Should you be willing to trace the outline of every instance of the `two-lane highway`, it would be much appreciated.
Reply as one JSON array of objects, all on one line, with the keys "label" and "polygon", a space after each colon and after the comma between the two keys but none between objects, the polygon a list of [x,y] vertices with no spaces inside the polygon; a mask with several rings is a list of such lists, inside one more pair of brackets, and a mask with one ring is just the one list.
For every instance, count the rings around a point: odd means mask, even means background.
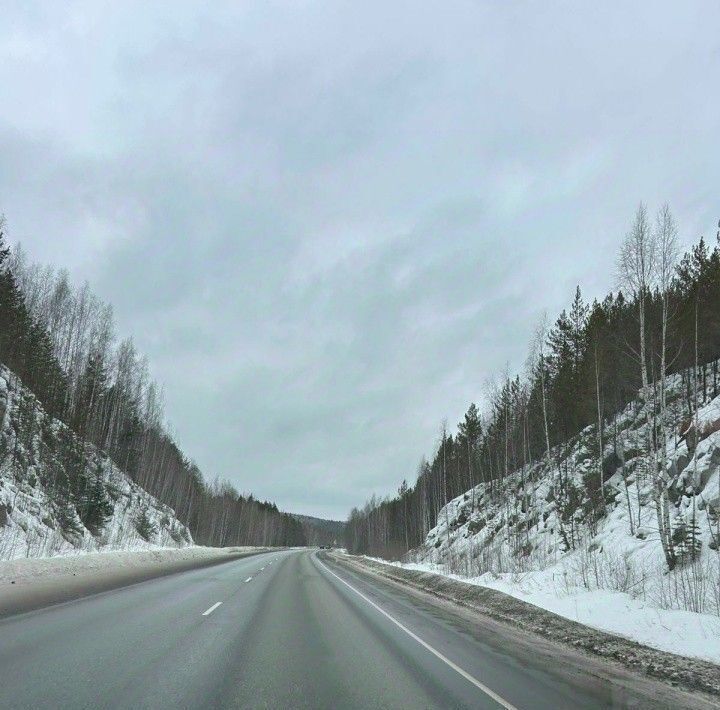
[{"label": "two-lane highway", "polygon": [[216,566],[173,575],[0,621],[0,707],[5,708],[524,708],[592,708],[645,706],[642,700],[612,684],[556,667],[540,656],[536,660],[481,636],[449,611],[355,573],[312,551],[292,550],[266,553]]}]

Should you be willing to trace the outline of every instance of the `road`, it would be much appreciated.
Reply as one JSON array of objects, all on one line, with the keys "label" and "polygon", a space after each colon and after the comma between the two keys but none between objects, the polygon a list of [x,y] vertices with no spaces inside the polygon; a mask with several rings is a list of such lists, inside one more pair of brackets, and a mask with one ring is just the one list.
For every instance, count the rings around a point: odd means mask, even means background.
[{"label": "road", "polygon": [[469,708],[549,709],[627,707],[644,705],[611,683],[524,655],[469,630],[451,611],[349,570],[314,550],[286,550],[267,553],[211,567],[176,574],[2,620],[0,624],[0,707],[6,708]]}]

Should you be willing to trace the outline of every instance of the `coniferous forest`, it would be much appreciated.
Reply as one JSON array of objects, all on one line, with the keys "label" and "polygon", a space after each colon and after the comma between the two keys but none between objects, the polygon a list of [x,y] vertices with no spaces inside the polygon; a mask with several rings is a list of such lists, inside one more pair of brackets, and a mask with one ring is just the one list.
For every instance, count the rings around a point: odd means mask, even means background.
[{"label": "coniferous forest", "polygon": [[[161,390],[149,377],[147,360],[138,352],[131,339],[117,341],[111,307],[95,296],[87,285],[78,288],[71,283],[66,273],[28,263],[20,249],[10,250],[4,220],[0,222],[0,362],[9,368],[37,397],[49,415],[65,423],[78,437],[104,451],[134,482],[174,510],[179,520],[188,527],[197,543],[215,546],[238,545],[302,545],[306,542],[302,524],[291,515],[279,511],[274,503],[254,499],[252,495],[241,495],[227,482],[207,480],[193,461],[186,456],[168,432],[164,420]],[[65,458],[74,460],[52,484],[58,488],[53,495],[75,507],[83,518],[101,520],[107,502],[98,494],[95,507],[88,508],[87,481],[80,481],[90,467],[81,461],[86,452],[75,445]]]},{"label": "coniferous forest", "polygon": [[[568,307],[552,321],[544,319],[536,327],[523,373],[512,376],[506,372],[489,385],[484,412],[472,403],[454,433],[443,422],[433,458],[421,461],[414,483],[403,480],[395,496],[385,499],[372,498],[362,509],[352,509],[346,529],[346,545],[351,552],[397,558],[424,542],[446,503],[484,482],[490,491],[511,474],[535,462],[559,456],[557,447],[591,425],[598,442],[598,465],[583,480],[583,490],[571,490],[569,508],[587,505],[603,517],[604,444],[613,436],[608,423],[639,395],[651,407],[653,436],[649,436],[644,454],[653,473],[659,533],[668,568],[673,567],[678,559],[667,514],[667,475],[663,461],[664,441],[688,432],[696,410],[720,392],[720,232],[699,240],[682,255],[678,249],[678,229],[667,205],[651,216],[641,204],[626,235],[618,244],[616,289],[599,301],[587,302],[578,286]],[[665,381],[672,373],[682,373],[684,432],[669,431],[665,411]]]}]

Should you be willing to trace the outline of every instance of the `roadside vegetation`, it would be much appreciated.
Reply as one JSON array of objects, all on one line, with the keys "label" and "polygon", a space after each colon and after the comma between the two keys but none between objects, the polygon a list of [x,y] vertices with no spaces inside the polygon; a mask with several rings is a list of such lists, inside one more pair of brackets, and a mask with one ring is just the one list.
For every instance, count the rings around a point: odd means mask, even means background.
[{"label": "roadside vegetation", "polygon": [[663,207],[652,220],[642,204],[618,250],[617,290],[600,301],[586,303],[578,286],[571,305],[551,323],[541,322],[532,341],[524,373],[512,376],[507,371],[488,384],[485,411],[471,404],[454,434],[443,423],[433,459],[421,462],[414,484],[403,481],[395,498],[370,500],[362,509],[352,510],[345,532],[349,552],[386,558],[433,562],[461,575],[519,574],[554,569],[556,585],[622,590],[661,606],[720,615],[720,233],[710,243],[703,238],[684,254],[678,254],[677,231],[670,209]]},{"label": "roadside vegetation", "polygon": [[53,508],[44,528],[57,527],[66,541],[82,540],[87,533],[102,541],[108,532],[108,521],[113,518],[114,492],[109,471],[118,471],[168,510],[179,526],[165,525],[145,506],[129,512],[128,527],[145,542],[153,541],[165,529],[181,544],[185,537],[177,530],[188,528],[196,543],[214,546],[247,545],[302,545],[307,541],[301,523],[271,502],[256,500],[251,494],[241,495],[228,482],[207,479],[171,436],[164,418],[161,389],[149,378],[147,361],[136,349],[131,339],[117,340],[110,306],[94,295],[86,284],[76,288],[65,272],[28,263],[20,249],[11,250],[5,239],[5,221],[0,219],[0,364],[9,368],[3,371],[5,396],[0,402],[0,490],[15,491],[0,499],[0,547],[13,523],[13,502],[20,487],[28,498],[45,501]]}]

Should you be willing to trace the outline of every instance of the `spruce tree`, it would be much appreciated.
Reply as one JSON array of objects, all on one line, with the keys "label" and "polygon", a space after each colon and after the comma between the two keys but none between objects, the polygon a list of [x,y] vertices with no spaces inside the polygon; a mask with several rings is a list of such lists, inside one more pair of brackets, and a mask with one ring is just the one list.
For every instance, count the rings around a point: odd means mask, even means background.
[{"label": "spruce tree", "polygon": [[147,508],[143,507],[137,515],[135,519],[135,526],[138,533],[142,538],[149,542],[151,541],[157,533],[157,528],[149,517]]},{"label": "spruce tree", "polygon": [[102,467],[98,461],[94,475],[87,485],[83,496],[78,505],[78,510],[82,521],[85,526],[93,535],[98,536],[113,513],[114,508],[107,494],[102,475]]}]

